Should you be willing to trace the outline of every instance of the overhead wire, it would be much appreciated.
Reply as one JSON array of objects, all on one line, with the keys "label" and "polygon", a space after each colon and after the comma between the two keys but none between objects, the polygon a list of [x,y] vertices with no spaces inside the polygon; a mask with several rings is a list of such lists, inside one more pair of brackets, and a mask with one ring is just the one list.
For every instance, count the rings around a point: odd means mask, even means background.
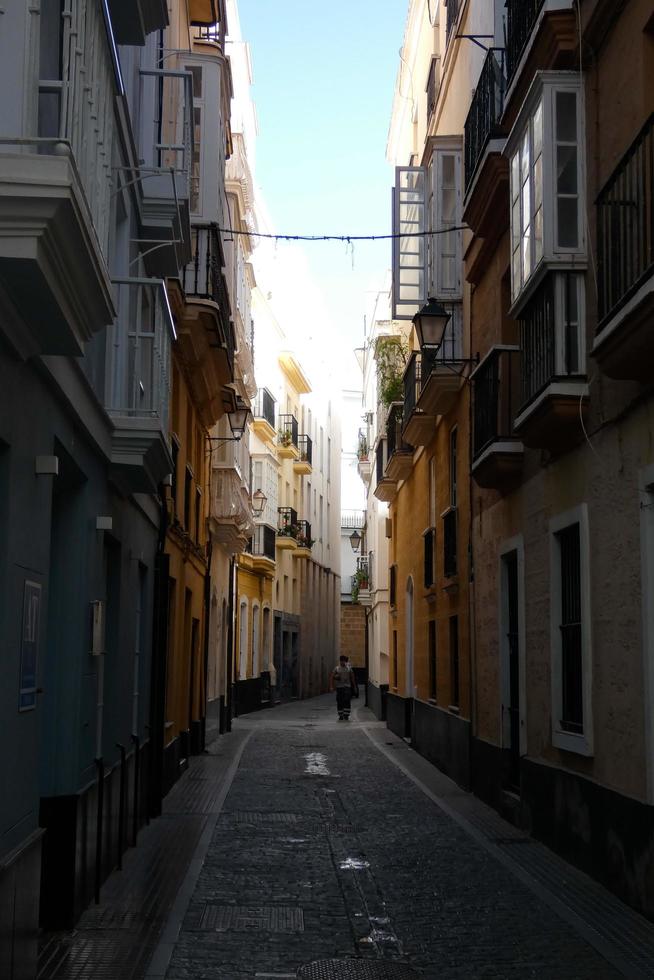
[{"label": "overhead wire", "polygon": [[452,232],[468,230],[468,226],[464,224],[437,229],[413,232],[366,235],[343,234],[337,235],[325,235],[279,234],[255,232],[230,228],[219,228],[218,231],[222,233],[277,241],[336,241],[350,243],[357,241],[367,241],[386,240],[444,235]]}]

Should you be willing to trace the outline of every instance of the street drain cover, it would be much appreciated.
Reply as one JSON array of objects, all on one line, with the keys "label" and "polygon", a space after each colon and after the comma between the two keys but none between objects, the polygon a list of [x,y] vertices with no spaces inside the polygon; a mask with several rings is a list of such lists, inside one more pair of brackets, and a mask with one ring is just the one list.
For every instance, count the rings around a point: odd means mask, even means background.
[{"label": "street drain cover", "polygon": [[419,976],[416,971],[404,964],[386,961],[349,958],[351,959],[332,959],[315,961],[302,967],[298,970],[297,977],[303,980],[415,980]]}]

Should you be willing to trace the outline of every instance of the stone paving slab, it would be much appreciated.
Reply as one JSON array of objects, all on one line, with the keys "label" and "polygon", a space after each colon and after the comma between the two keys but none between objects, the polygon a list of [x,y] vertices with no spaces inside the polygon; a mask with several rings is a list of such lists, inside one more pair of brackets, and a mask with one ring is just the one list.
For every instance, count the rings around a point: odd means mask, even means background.
[{"label": "stone paving slab", "polygon": [[336,723],[331,696],[238,718],[232,734],[214,743],[209,754],[196,759],[166,800],[165,815],[140,833],[139,847],[126,852],[123,871],[114,873],[103,888],[101,906],[89,908],[74,931],[43,938],[39,980],[247,980],[296,977],[298,968],[316,961],[350,963],[350,976],[380,976],[379,967],[409,968],[425,980],[490,978],[572,980],[654,977],[654,927],[591,880],[516,829],[421,758],[359,704],[349,725]]},{"label": "stone paving slab", "polygon": [[[354,957],[367,962],[394,962],[412,966],[423,978],[550,978],[554,980],[602,980],[637,975],[608,961],[581,933],[520,879],[512,868],[478,839],[511,841],[521,836],[480,803],[476,830],[468,796],[439,773],[437,779],[449,807],[462,800],[471,824],[462,815],[458,821],[385,756],[369,736],[396,744],[385,728],[371,724],[337,725],[327,715],[298,708],[287,711],[285,727],[279,713],[273,726],[251,716],[241,721],[253,733],[215,829],[165,980],[248,980],[259,975],[293,976],[304,964],[323,958]],[[202,907],[209,902],[239,905],[288,906],[302,909],[304,929],[291,935],[277,935],[260,922],[247,936],[235,930],[198,936],[192,928]],[[393,749],[404,762],[420,758],[407,747]],[[354,829],[326,834],[325,825]],[[243,813],[262,816],[244,820]]]}]

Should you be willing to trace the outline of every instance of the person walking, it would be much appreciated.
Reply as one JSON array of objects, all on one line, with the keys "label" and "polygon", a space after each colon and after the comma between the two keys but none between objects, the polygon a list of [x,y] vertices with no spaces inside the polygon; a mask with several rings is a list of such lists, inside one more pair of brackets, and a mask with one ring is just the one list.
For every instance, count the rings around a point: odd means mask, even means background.
[{"label": "person walking", "polygon": [[336,690],[336,697],[338,717],[339,720],[349,720],[352,694],[358,695],[357,684],[353,669],[349,666],[347,657],[344,655],[340,655],[339,663],[334,669],[330,677],[330,691]]}]

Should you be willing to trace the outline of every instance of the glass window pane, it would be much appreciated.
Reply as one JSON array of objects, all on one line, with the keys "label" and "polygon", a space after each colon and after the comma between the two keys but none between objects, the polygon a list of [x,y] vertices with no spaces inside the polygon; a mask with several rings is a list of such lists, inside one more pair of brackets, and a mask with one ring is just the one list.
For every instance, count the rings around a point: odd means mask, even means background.
[{"label": "glass window pane", "polygon": [[576,110],[576,92],[556,92],[556,140],[577,143]]},{"label": "glass window pane", "polygon": [[530,222],[531,213],[530,200],[530,187],[529,182],[526,182],[523,187],[522,192],[522,223],[523,229],[527,228]]},{"label": "glass window pane", "polygon": [[543,137],[543,125],[542,102],[539,102],[533,116],[533,147],[534,157],[537,157],[541,153]]},{"label": "glass window pane", "polygon": [[442,192],[442,211],[441,218],[442,222],[453,222],[455,215],[455,190],[444,188]]},{"label": "glass window pane", "polygon": [[38,135],[42,137],[57,137],[61,134],[59,130],[60,124],[60,91],[51,92],[41,91],[38,97]]},{"label": "glass window pane", "polygon": [[522,261],[525,281],[531,273],[531,238],[530,229],[527,228],[523,237],[522,246]]},{"label": "glass window pane", "polygon": [[521,175],[523,182],[527,179],[529,172],[530,153],[529,148],[529,133],[527,129],[524,135],[521,148]]},{"label": "glass window pane", "polygon": [[42,0],[40,14],[40,25],[39,79],[44,80],[58,80],[62,78],[61,63],[61,52],[62,4],[61,0]]},{"label": "glass window pane", "polygon": [[453,187],[455,183],[455,159],[453,155],[443,155],[443,162],[442,167],[443,173],[442,178],[444,186]]},{"label": "glass window pane", "polygon": [[521,286],[520,252],[519,248],[514,251],[512,259],[512,295],[514,299],[517,295]]},{"label": "glass window pane", "polygon": [[517,151],[512,158],[511,163],[511,181],[512,199],[515,200],[519,197],[520,188],[519,171],[519,154]]},{"label": "glass window pane", "polygon": [[512,246],[514,250],[517,246],[521,237],[520,210],[520,200],[519,198],[513,203],[512,214],[512,219],[511,223],[512,227]]},{"label": "glass window pane", "polygon": [[562,248],[577,248],[579,243],[578,238],[577,215],[578,211],[577,198],[559,198],[557,204],[558,230],[558,245]]},{"label": "glass window pane", "polygon": [[577,150],[576,146],[560,145],[557,148],[557,193],[562,194],[577,194]]},{"label": "glass window pane", "polygon": [[542,174],[543,170],[542,165],[543,159],[541,154],[535,161],[534,166],[534,175],[533,179],[534,185],[534,210],[538,209],[541,206],[543,197],[543,179]]},{"label": "glass window pane", "polygon": [[534,261],[536,265],[539,262],[543,255],[543,211],[542,207],[535,213],[534,220]]},{"label": "glass window pane", "polygon": [[202,70],[201,66],[186,66],[184,69],[192,74],[192,82],[193,98],[202,98]]}]

